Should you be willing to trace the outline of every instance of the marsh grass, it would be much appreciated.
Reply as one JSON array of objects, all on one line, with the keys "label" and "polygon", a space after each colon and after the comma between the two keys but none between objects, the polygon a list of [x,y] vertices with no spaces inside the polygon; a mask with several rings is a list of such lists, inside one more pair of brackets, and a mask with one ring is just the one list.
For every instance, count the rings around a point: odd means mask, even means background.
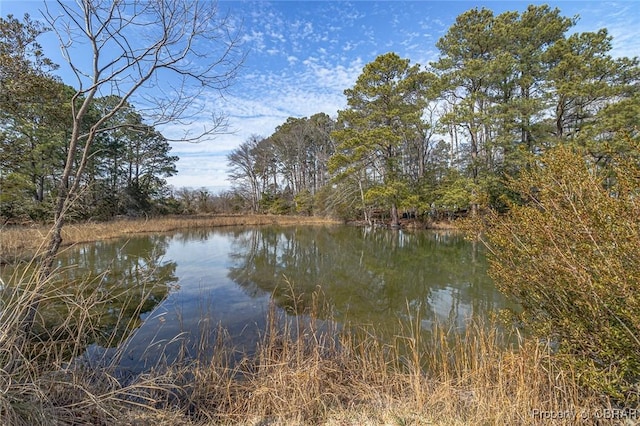
[{"label": "marsh grass", "polygon": [[[550,424],[531,415],[533,411],[576,414],[555,424],[616,424],[612,421],[582,415],[607,406],[607,401],[579,387],[574,372],[560,368],[549,346],[506,333],[497,323],[469,320],[464,331],[438,323],[426,329],[419,307],[408,307],[392,339],[381,337],[373,326],[342,324],[316,319],[323,299],[314,293],[310,312],[285,312],[272,304],[268,312],[266,325],[254,350],[240,353],[226,331],[213,323],[201,328],[201,341],[196,354],[183,350],[183,357],[170,364],[160,363],[125,382],[116,377],[118,354],[103,360],[91,360],[82,356],[98,329],[94,308],[110,297],[92,290],[91,282],[57,285],[30,278],[37,275],[15,275],[3,287],[0,344],[0,420],[4,425],[145,425],[149,424],[198,425],[221,424],[269,425],[310,424],[347,425],[352,424],[509,425]],[[25,336],[21,324],[30,303],[38,295],[51,304],[65,306],[64,315],[51,315],[44,311],[46,304],[42,302],[37,335]],[[292,299],[299,297],[285,278]],[[121,343],[114,334],[110,343],[116,346]]]},{"label": "marsh grass", "polygon": [[463,331],[437,324],[425,331],[419,309],[408,308],[408,320],[399,323],[398,332],[391,341],[380,338],[373,327],[338,325],[331,321],[317,321],[311,311],[305,315],[286,315],[272,306],[268,313],[267,327],[253,354],[246,355],[238,362],[232,362],[233,345],[226,334],[219,334],[213,359],[173,370],[174,383],[181,390],[184,416],[196,424],[344,424],[517,425],[544,424],[549,421],[534,415],[535,411],[569,416],[552,424],[616,424],[591,415],[598,410],[610,408],[605,400],[580,388],[573,372],[560,369],[549,346],[506,334],[498,324],[470,320]]},{"label": "marsh grass", "polygon": [[[120,415],[121,408],[140,406],[153,407],[152,395],[160,389],[161,377],[142,377],[131,385],[121,385],[112,374],[118,357],[112,357],[110,363],[96,368],[81,358],[88,346],[99,337],[115,347],[122,342],[116,327],[111,335],[103,336],[104,329],[99,326],[101,306],[109,303],[111,296],[103,293],[93,280],[65,282],[57,280],[61,271],[55,271],[46,279],[41,279],[37,265],[18,269],[6,282],[2,282],[0,293],[0,403],[0,424],[7,425],[110,424]],[[128,304],[135,304],[134,311],[143,305],[138,294],[128,298]],[[37,306],[37,313],[31,325],[24,322],[33,306]],[[139,311],[128,319],[119,316],[118,321],[124,323],[139,316]],[[122,324],[130,328],[133,324]]]}]

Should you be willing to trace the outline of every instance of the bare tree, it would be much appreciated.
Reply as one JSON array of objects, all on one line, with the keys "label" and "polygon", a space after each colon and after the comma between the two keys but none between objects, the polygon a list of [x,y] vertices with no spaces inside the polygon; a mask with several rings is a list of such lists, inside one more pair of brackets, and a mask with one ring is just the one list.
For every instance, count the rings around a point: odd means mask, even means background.
[{"label": "bare tree", "polygon": [[[205,92],[212,91],[219,96],[232,83],[244,58],[240,44],[239,29],[230,16],[221,14],[214,0],[78,0],[74,3],[58,0],[56,7],[46,5],[45,17],[59,39],[64,58],[77,79],[77,89],[72,99],[73,124],[68,141],[66,163],[59,183],[57,197],[54,207],[54,222],[43,264],[44,275],[50,274],[53,261],[62,241],[61,235],[66,213],[79,192],[81,179],[91,152],[91,147],[98,133],[113,129],[109,119],[130,102],[136,103],[146,119],[146,124],[153,126],[178,123],[186,127],[195,125],[201,111]],[[121,100],[100,115],[87,130],[82,125],[95,97],[115,94]],[[210,121],[195,134],[185,134],[181,140],[197,141],[208,135],[222,131],[226,123],[223,116],[214,113]]]},{"label": "bare tree", "polygon": [[236,190],[240,193],[247,193],[251,204],[251,209],[252,213],[258,213],[259,205],[263,188],[261,186],[261,174],[259,170],[259,160],[258,160],[260,144],[264,142],[264,138],[252,134],[249,138],[227,156],[229,168],[229,180],[235,184]]}]

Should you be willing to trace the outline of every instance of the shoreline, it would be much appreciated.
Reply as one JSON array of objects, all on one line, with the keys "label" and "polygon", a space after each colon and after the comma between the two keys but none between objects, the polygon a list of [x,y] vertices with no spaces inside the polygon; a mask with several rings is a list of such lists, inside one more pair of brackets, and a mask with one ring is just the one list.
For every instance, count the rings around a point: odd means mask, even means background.
[{"label": "shoreline", "polygon": [[[463,333],[457,333],[456,329],[436,324],[424,333],[419,308],[406,307],[409,318],[392,344],[383,344],[372,324],[340,330],[334,318],[327,318],[326,329],[321,329],[313,318],[305,324],[290,316],[278,317],[274,310],[266,311],[266,326],[254,353],[240,353],[240,361],[233,365],[228,361],[237,354],[238,348],[223,328],[218,328],[216,338],[201,353],[215,347],[212,358],[186,355],[173,364],[158,364],[152,373],[136,376],[126,385],[115,381],[111,363],[102,368],[86,370],[81,363],[70,363],[57,348],[76,350],[80,337],[96,331],[97,320],[90,312],[91,306],[110,299],[70,298],[66,289],[59,293],[49,292],[46,297],[66,303],[71,313],[72,339],[60,342],[55,334],[46,335],[37,357],[31,358],[33,347],[26,345],[18,322],[35,297],[33,292],[21,292],[22,297],[12,300],[5,316],[15,324],[6,328],[5,344],[30,365],[34,375],[26,375],[18,368],[0,370],[0,378],[11,384],[0,398],[8,414],[20,419],[22,405],[31,403],[32,393],[44,413],[69,424],[109,424],[127,426],[135,424],[172,424],[180,426],[201,426],[217,424],[263,425],[308,424],[338,425],[383,424],[467,425],[535,423],[555,413],[599,413],[611,409],[611,404],[596,394],[583,390],[571,371],[565,371],[555,358],[551,347],[539,341],[519,339],[514,347],[503,345],[506,336],[497,322],[469,321]],[[314,217],[257,215],[253,216],[193,216],[78,224],[65,227],[66,245],[151,232],[164,232],[201,227],[280,225],[339,225],[344,222]],[[42,243],[46,238],[46,227],[3,229],[0,244],[4,244],[10,232],[13,237],[31,235]],[[562,424],[612,424],[597,418],[575,417]],[[455,225],[440,230],[456,230]],[[78,367],[61,369],[61,365]],[[404,229],[420,229],[405,225]],[[20,240],[25,248],[28,240]]]},{"label": "shoreline", "polygon": [[[230,215],[209,215],[165,216],[153,218],[130,218],[120,219],[104,222],[85,222],[68,224],[64,226],[62,234],[63,241],[61,247],[67,247],[78,244],[125,237],[130,235],[160,232],[170,232],[182,229],[234,226],[251,226],[274,225],[286,226],[303,225],[340,225],[346,222],[337,219],[313,216],[251,215]],[[10,264],[30,259],[42,252],[50,229],[50,225],[35,225],[29,226],[20,225],[3,228],[0,233],[0,265]],[[434,222],[426,223],[413,220],[402,222],[402,229],[413,230],[455,230],[459,228],[453,223],[449,222]],[[356,221],[346,223],[351,225],[359,226],[364,224]]]},{"label": "shoreline", "polygon": [[[120,238],[136,234],[170,232],[182,229],[204,228],[209,227],[274,225],[286,226],[301,225],[332,225],[344,223],[335,219],[309,216],[246,215],[196,215],[192,216],[166,216],[154,218],[132,219],[120,219],[104,222],[91,222],[73,223],[65,225],[62,232],[63,241],[61,247],[67,247],[77,244]],[[51,228],[51,225],[37,225],[33,226],[16,226],[3,229],[0,233],[0,265],[13,263],[32,258],[42,252]]]}]

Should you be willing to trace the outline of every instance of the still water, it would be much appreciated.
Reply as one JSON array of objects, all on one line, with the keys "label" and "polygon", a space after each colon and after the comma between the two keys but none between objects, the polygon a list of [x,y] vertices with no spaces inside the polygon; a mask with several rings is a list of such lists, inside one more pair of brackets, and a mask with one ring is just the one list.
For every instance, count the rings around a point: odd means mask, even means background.
[{"label": "still water", "polygon": [[[321,308],[313,310],[321,320],[330,317],[341,324],[366,324],[381,330],[391,327],[413,310],[420,308],[425,329],[436,319],[463,330],[466,319],[476,316],[486,317],[492,312],[510,306],[486,274],[487,263],[481,246],[467,241],[455,233],[418,231],[397,231],[340,226],[219,228],[184,231],[170,234],[150,235],[78,246],[67,250],[60,257],[60,268],[74,267],[67,272],[77,279],[92,280],[101,290],[115,296],[107,307],[101,306],[105,335],[118,324],[125,324],[118,334],[125,337],[120,367],[134,374],[155,365],[159,360],[171,362],[180,352],[197,353],[214,338],[218,325],[226,329],[237,349],[250,351],[264,329],[270,302],[274,303],[279,311],[288,315],[307,315],[313,307],[313,300],[320,301]],[[87,349],[88,357],[105,359],[117,351],[112,341],[96,339]],[[141,309],[135,309],[137,300],[146,299]]]}]

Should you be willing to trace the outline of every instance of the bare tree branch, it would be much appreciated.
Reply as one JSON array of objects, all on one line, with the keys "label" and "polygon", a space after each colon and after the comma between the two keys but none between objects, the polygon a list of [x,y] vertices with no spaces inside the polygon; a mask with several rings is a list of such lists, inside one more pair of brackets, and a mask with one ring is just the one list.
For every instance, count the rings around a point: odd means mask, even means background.
[{"label": "bare tree branch", "polygon": [[[244,59],[244,54],[241,48],[239,29],[229,15],[221,15],[216,1],[180,0],[78,0],[74,3],[57,0],[58,12],[46,5],[45,18],[59,39],[64,58],[77,79],[77,89],[72,99],[73,125],[68,143],[68,153],[59,186],[55,208],[55,222],[43,268],[48,275],[61,242],[61,232],[65,214],[77,193],[96,135],[114,128],[110,119],[129,103],[141,102],[140,111],[148,125],[179,124],[192,127],[203,111],[195,107],[199,100],[213,92],[215,96],[221,96],[234,80]],[[81,127],[95,97],[116,94],[120,101],[104,111],[88,130]],[[223,115],[214,111],[211,120],[201,128],[198,134],[185,134],[185,140],[196,141],[225,129],[226,121]]]}]

